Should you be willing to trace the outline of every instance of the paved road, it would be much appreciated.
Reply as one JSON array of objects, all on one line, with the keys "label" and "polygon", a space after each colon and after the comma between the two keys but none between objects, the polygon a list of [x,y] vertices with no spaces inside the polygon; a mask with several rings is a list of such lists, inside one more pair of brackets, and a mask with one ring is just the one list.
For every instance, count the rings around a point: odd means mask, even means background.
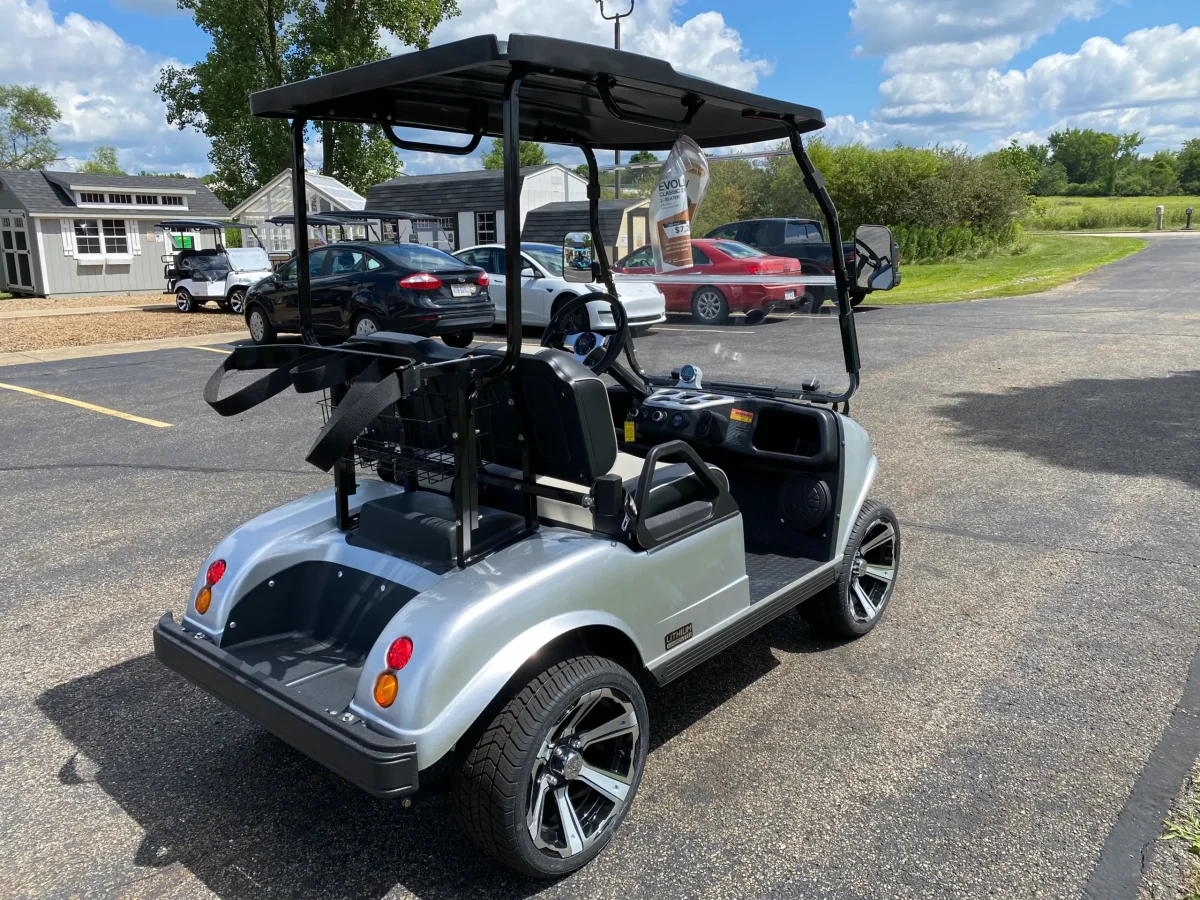
[{"label": "paved road", "polygon": [[[150,656],[149,628],[165,608],[181,606],[195,571],[219,536],[247,517],[327,483],[301,463],[317,418],[312,402],[293,395],[229,421],[203,407],[199,388],[219,356],[188,348],[0,369],[0,380],[173,424],[161,429],[0,389],[0,735],[0,896],[461,898],[466,897],[1077,897],[1092,877],[1091,896],[1118,896],[1161,817],[1159,797],[1175,793],[1198,750],[1176,711],[1200,640],[1200,424],[1200,245],[1172,240],[1043,297],[870,311],[859,318],[866,382],[853,414],[871,430],[882,464],[876,494],[894,504],[904,524],[903,576],[886,621],[869,638],[849,645],[822,642],[790,615],[650,697],[654,748],[636,805],[613,846],[582,874],[550,886],[519,881],[479,860],[437,797],[406,811],[365,797],[161,668]],[[763,372],[793,371],[818,323],[785,320],[728,339]],[[684,329],[670,334],[681,354],[711,351],[712,335]]]}]

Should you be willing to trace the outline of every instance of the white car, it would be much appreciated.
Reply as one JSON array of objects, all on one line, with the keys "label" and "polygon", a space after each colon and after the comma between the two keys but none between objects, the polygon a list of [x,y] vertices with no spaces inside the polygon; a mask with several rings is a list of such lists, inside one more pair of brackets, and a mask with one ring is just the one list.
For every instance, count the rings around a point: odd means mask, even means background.
[{"label": "white car", "polygon": [[[561,246],[528,242],[522,244],[522,318],[525,325],[546,325],[555,310],[564,302],[579,295],[607,289],[601,284],[569,283],[563,277],[563,251]],[[666,320],[666,304],[664,296],[654,283],[621,283],[618,289],[618,298],[625,307],[631,328],[639,330]],[[485,269],[489,274],[492,284],[491,294],[496,308],[496,322],[503,322],[506,305],[505,249],[501,244],[486,244],[463,249],[453,255],[465,263]],[[587,306],[591,317],[590,329],[601,330],[614,327],[612,313],[607,303],[598,301]]]}]

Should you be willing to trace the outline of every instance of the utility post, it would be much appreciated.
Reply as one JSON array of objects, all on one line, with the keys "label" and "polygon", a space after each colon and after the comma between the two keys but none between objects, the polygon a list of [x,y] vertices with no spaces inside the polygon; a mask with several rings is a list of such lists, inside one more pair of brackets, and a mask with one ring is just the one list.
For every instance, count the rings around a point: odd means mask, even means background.
[{"label": "utility post", "polygon": [[[636,4],[636,0],[630,0],[630,6],[628,11],[624,13],[610,14],[605,13],[605,0],[596,0],[600,8],[600,13],[603,19],[614,22],[614,45],[617,50],[621,50],[621,19],[626,18],[632,14]],[[621,158],[621,151],[614,151],[614,176],[615,198],[621,200],[621,172],[620,168]]]}]

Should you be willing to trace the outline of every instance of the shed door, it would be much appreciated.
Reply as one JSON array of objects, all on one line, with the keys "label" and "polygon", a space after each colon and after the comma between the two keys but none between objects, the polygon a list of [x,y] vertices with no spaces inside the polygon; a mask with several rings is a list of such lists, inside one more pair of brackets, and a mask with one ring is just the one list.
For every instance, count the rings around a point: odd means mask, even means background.
[{"label": "shed door", "polygon": [[8,287],[33,290],[32,260],[29,248],[30,244],[26,228],[26,218],[22,212],[6,210],[0,212],[0,248],[3,254],[4,279]]}]

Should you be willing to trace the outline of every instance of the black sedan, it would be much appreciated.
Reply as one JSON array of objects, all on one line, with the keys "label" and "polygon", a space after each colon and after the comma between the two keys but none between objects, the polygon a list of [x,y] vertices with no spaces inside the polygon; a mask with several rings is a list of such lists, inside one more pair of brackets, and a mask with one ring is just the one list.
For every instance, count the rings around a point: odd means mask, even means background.
[{"label": "black sedan", "polygon": [[[472,341],[474,331],[492,326],[496,312],[489,294],[487,273],[481,268],[470,266],[437,249],[417,244],[395,243],[341,243],[311,250],[309,260],[313,327],[318,339],[337,339],[384,330],[439,337],[452,346],[465,347]],[[245,316],[252,339],[259,344],[272,343],[278,333],[300,332],[298,300],[297,262],[294,258],[251,288],[245,300]]]}]

